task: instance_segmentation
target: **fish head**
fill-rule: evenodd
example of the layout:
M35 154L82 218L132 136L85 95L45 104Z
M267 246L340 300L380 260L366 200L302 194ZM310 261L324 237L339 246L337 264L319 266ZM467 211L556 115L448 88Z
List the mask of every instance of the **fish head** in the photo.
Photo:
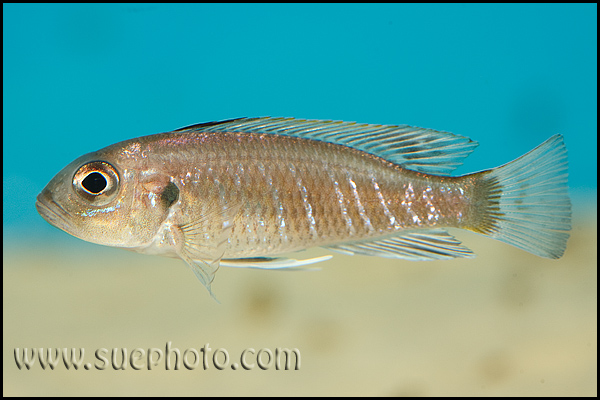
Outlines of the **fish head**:
M52 225L76 237L94 243L111 246L129 248L143 247L153 241L169 214L169 207L176 202L179 194L177 187L170 181L170 177L146 167L138 160L125 158L113 145L108 148L79 157L64 168L51 180L37 197L36 207L40 215Z

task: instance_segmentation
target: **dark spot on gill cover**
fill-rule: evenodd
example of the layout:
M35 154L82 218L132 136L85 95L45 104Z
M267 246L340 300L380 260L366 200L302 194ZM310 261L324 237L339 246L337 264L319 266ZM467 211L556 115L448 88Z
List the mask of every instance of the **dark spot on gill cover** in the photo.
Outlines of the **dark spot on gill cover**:
M173 182L169 182L161 194L161 201L165 209L169 208L170 206L178 200L179 193L179 189L177 187Z

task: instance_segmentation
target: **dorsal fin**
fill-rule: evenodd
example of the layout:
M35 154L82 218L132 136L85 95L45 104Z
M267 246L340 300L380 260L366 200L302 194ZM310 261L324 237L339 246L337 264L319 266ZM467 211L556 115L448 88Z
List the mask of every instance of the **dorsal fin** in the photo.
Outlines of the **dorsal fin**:
M178 129L177 131L212 132L232 132L281 135L322 141L351 147L377 156L411 170L441 175L446 175L462 164L462 161L478 144L468 138L450 133L405 125L384 125L362 124L352 122L261 117L259 118L239 118L225 121L200 124Z
M204 128L226 124L232 123L237 121L246 120L250 118L242 117L240 118L236 118L227 120L202 123L192 125L180 128L173 131L174 132L186 131L187 130L192 130L196 131L201 130Z

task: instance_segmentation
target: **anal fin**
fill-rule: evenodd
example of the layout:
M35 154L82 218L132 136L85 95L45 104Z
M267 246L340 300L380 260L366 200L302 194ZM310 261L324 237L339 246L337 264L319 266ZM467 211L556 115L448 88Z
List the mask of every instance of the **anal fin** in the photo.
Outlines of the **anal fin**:
M369 240L349 243L344 243L332 246L328 246L325 248L345 254L357 254L390 258L400 258L413 261L428 260L439 260L463 257L469 258L474 256L473 252L466 247L462 246L460 241L455 238L442 229L430 229L428 230L412 230L403 234L385 237L384 239Z

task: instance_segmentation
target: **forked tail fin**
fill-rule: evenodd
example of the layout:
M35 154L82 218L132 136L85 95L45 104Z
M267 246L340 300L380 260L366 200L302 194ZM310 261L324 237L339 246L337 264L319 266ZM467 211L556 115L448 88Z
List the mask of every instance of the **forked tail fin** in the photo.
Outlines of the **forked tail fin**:
M481 173L481 190L487 193L482 193L487 200L487 214L473 230L525 250L536 255L549 258L560 258L564 253L571 226L571 204L568 193L568 170L567 153L562 135L556 134L531 151L515 160L502 166Z

